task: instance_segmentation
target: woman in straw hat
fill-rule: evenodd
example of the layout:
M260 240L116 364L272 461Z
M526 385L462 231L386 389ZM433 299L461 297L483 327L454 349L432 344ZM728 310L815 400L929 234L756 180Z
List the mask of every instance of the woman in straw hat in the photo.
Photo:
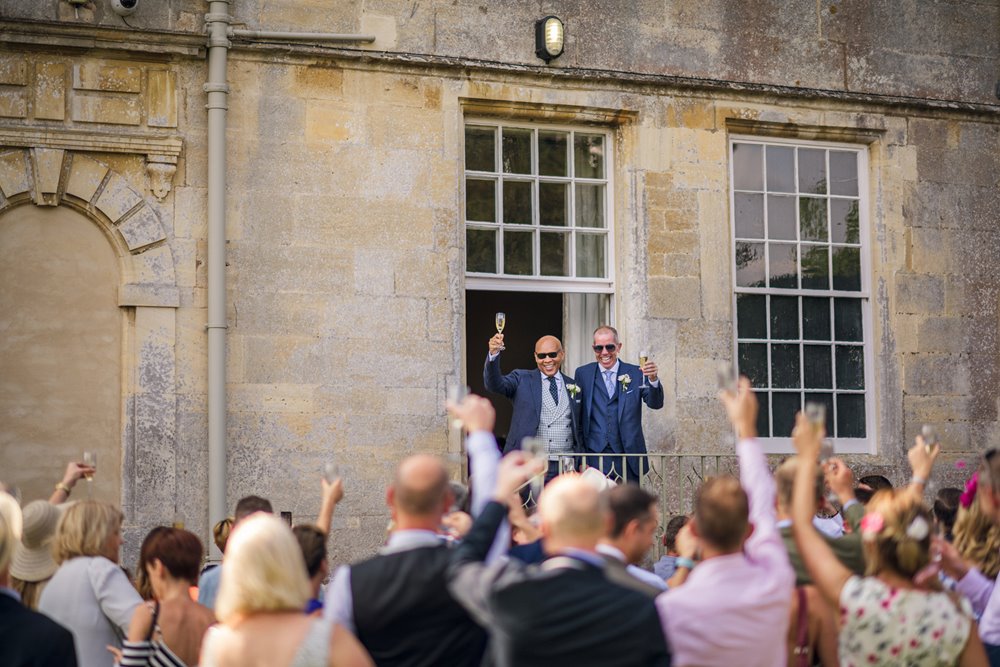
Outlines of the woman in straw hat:
M39 500L30 503L23 508L22 538L16 545L10 571L13 588L20 593L23 604L31 609L37 609L41 592L58 568L51 551L51 545L61 513L60 508L45 501Z

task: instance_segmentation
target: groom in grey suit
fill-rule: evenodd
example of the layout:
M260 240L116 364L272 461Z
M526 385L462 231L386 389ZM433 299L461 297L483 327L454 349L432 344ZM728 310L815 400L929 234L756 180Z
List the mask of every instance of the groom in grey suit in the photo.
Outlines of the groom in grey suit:
M513 415L505 446L504 453L521 448L521 442L526 437L538 436L546 442L549 454L569 454L583 451L582 430L580 426L581 402L568 388L573 385L571 379L560 371L564 353L561 343L555 336L544 336L536 342L534 355L537 368L530 370L517 369L505 375L501 374L499 358L503 345L503 334L497 334L489 340L489 352L484 369L484 384L488 390L508 397L513 403ZM558 473L558 462L550 462L548 479Z

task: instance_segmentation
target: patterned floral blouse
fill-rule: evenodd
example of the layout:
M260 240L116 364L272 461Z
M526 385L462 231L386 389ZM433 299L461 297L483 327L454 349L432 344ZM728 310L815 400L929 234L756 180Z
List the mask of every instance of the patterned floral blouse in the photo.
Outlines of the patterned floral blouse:
M972 613L967 601L963 597L960 603L946 593L893 588L875 577L852 576L843 587L840 598L841 629L839 636L839 658L841 667L861 667L866 665L933 666L956 665L968 639Z

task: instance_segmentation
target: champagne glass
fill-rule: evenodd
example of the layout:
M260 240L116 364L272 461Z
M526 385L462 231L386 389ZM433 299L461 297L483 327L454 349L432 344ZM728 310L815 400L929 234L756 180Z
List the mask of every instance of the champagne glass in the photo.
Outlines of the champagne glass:
M339 465L334 461L328 461L324 466L324 471L323 475L325 480L328 484L334 484L341 476Z
M921 435L924 441L926 451L929 455L936 443L937 445L939 441L935 430L930 424L923 424L921 431Z
M639 362L640 368L644 367L648 361L648 352L642 351L639 354ZM643 376L642 383L640 388L647 388L650 386L647 382L647 376L643 370Z
M819 432L825 427L826 415L826 405L821 403L807 402L805 406L805 415L815 431Z
M90 451L84 451L83 456L83 464L93 468L96 470L97 464L97 456L96 452ZM92 489L93 473L85 474L85 478L87 482L87 495L89 499L91 497Z
M831 438L824 438L821 442L819 457L819 462L824 465L828 460L834 456L834 444Z
M566 455L560 457L560 474L571 473L576 471L576 459L572 456Z
M727 362L721 362L717 368L717 383L720 390L736 395L738 393L739 377L735 367L731 364Z
M447 398L450 403L458 407L465 398L469 395L470 391L469 387L461 384L450 385L447 390ZM451 420L451 426L456 429L461 429L463 425L462 419L455 419Z
M504 329L506 320L506 316L504 312L497 312L495 315L495 324L496 330L498 334L502 334ZM500 350L505 350L505 346L501 345Z
M522 440L521 449L530 457L542 463L544 467L543 472L535 476L530 480L532 495L536 503L543 485L545 473L544 470L547 470L547 447L545 442L542 438L534 437L527 437Z

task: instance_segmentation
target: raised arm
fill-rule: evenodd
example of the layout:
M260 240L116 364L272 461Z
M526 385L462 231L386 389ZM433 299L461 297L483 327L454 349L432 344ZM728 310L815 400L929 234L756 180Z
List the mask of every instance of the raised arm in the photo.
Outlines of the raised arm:
M67 464L62 480L55 485L55 488L49 499L49 504L59 504L67 501L76 483L84 476L95 472L95 467L72 461Z
M839 607L840 592L852 573L841 563L813 525L812 519L816 511L815 494L815 474L823 432L817 431L803 413L796 415L796 424L792 437L799 459L793 486L792 507L793 534L800 554L811 577L823 596L835 609Z
M322 492L322 496L320 512L317 521L317 526L324 534L329 535L336 505L341 501L344 495L342 479L338 477L331 483L326 481L326 479L321 479Z
M909 495L916 501L922 501L926 485L932 472L934 463L940 452L940 445L936 443L928 447L920 434L915 439L915 445L909 449L907 455L912 473L911 481L906 490Z

